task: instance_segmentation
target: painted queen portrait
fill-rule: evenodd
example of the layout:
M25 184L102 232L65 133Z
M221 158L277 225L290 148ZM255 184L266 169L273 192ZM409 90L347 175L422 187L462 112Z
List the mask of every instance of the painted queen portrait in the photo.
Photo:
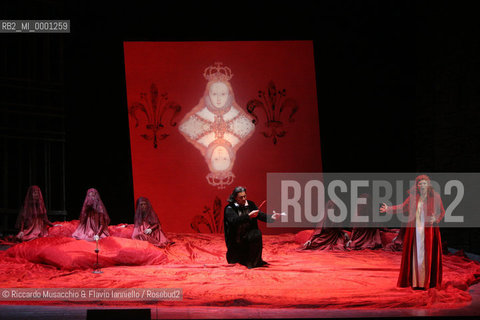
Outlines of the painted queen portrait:
M230 82L233 75L230 68L219 62L206 68L203 75L207 82L204 93L199 102L180 122L179 129L183 136L199 150L203 156L210 171L206 176L207 181L211 185L222 189L233 182L235 178L233 170L236 152L253 134L255 127L250 116L238 106L235 100L233 89Z

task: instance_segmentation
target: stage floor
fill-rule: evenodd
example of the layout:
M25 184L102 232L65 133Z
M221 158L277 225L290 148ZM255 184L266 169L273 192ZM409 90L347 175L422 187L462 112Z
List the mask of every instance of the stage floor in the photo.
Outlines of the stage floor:
M1 319L25 317L42 319L67 316L71 319L85 319L87 309L104 308L149 308L154 319L171 318L294 318L438 316L461 315L469 316L480 315L480 287L476 284L480 276L480 263L459 253L444 255L444 275L442 288L423 291L395 287L402 253L374 250L337 252L325 251L296 251L299 246L295 234L264 235L264 258L271 266L248 270L242 265L230 265L226 263L224 239L222 234L168 234L176 244L167 249L155 249L168 259L157 259L156 265L125 266L114 266L102 268L103 274L93 274L91 269L80 269L66 270L43 263L34 263L21 258L8 256L5 251L0 253L1 288L182 288L184 298L180 301L138 301L134 302L98 301L81 302L55 301L0 301Z

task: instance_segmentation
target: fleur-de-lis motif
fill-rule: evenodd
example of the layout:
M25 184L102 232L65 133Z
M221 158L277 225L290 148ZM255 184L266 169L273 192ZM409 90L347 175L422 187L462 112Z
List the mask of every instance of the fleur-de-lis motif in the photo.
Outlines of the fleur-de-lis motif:
M205 205L204 210L201 215L196 215L193 219L190 225L192 229L198 233L201 233L200 228L202 224L206 225L210 233L219 233L223 232L223 225L221 201L217 195L213 203L213 212L210 207L206 206Z
M150 95L144 92L140 93L140 101L132 104L129 108L129 114L135 121L135 127L139 127L139 120L136 115L139 110L145 114L147 122L145 128L153 132L150 134L141 134L141 137L147 140L153 140L153 147L158 148L158 141L163 140L169 136L167 132L162 132L167 124L173 127L177 124L174 119L181 110L181 106L174 102L168 100L168 93L162 93L159 95L157 86L152 82L150 89ZM166 123L162 123L164 117L165 117L168 110L174 111L171 117Z
M252 99L247 102L247 110L256 119L252 121L258 126L259 118L255 111L259 109L264 111L266 119L265 126L265 130L261 132L266 138L272 138L274 144L277 144L278 138L285 136L286 132L283 121L294 122L293 116L297 112L299 108L296 101L291 98L286 98L286 89L278 90L277 89L273 81L269 81L266 91L258 90L258 99ZM288 115L283 112L289 112Z

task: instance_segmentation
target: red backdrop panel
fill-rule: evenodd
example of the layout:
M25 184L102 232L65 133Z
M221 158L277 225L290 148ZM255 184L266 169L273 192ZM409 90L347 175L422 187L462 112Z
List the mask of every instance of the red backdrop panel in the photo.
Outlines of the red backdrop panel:
M199 215L209 219L209 213L204 213L206 205L212 213L214 200L217 196L221 201L221 216L229 195L235 186L240 185L247 187L248 198L259 204L266 198L266 172L322 172L313 47L312 41L278 41L274 42L124 42L128 106L130 111L141 102L145 110L139 109L129 117L135 200L141 196L148 197L160 218L163 228L168 232L192 232L191 223ZM253 134L237 151L232 171L235 176L234 182L222 189L212 185L205 179L210 170L202 154L179 130L179 123L199 102L205 91L207 80L203 77L204 70L216 62L221 62L232 70L233 76L230 81L236 101L240 109L247 113L247 103L253 99L262 101L267 111L272 112L268 99L258 98L259 91L266 92L270 82L275 84L277 92L285 90L283 100L292 99L298 107L292 122L288 120L290 113L286 108L279 118L286 133L275 142L272 137L265 137L264 132L269 132L267 113L259 108L254 110L259 120L255 125ZM174 109L167 109L160 122L154 123L151 96L152 83L158 88L157 109L171 104L182 107L171 122ZM267 228L262 223L261 230L267 233L277 233L283 230ZM154 148L153 128L157 128L157 146ZM201 224L200 231L208 231L207 227ZM275 208L262 208L269 213ZM276 105L277 111L282 101ZM139 120L137 127L135 117Z

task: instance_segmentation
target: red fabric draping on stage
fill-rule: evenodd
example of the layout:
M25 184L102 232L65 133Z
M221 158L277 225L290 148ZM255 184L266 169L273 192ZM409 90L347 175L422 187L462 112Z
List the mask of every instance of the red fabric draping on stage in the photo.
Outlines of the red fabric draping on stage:
M96 261L96 254L94 251L96 247L96 243L64 237L60 238L46 237L19 244L7 250L5 254L9 257L41 264L51 265L63 270L90 269ZM99 260L104 267L123 265L155 265L168 262L165 254L154 246L147 242L115 237L107 237L99 241Z
M66 222L57 222L54 224L61 224L61 227L53 227L49 229L49 236L22 243L14 246L6 251L7 256L19 259L24 259L36 263L51 265L63 270L87 269L91 268L96 261L96 254L94 251L96 247L96 243L72 238L72 234L76 229L79 223L78 219ZM154 265L166 263L167 259L166 255L160 250L146 241L132 240L133 225L120 224L120 225L108 227L110 236L99 241L99 259L102 263L103 267L122 265Z
M163 306L227 306L341 308L456 308L467 305L471 299L467 287L476 282L480 274L480 264L461 255L445 255L443 263L444 269L444 279L441 290L434 288L427 291L415 291L409 288L398 288L396 284L400 267L401 253L381 250L365 250L338 252L312 250L297 252L299 234L264 235L264 259L270 263L269 267L249 270L239 265L228 265L225 260L224 234L213 234L169 233L168 235L176 244L166 249L152 247L155 251L166 255L168 262L160 265L124 266L105 267L108 260L101 258L103 274L93 274L91 269L57 269L65 253L60 254L62 247L71 244L86 246L93 253L94 243L76 240L60 245L57 258L51 258L55 264L47 265L32 262L20 257L11 257L12 252L22 252L22 246L37 247L40 243L30 242L18 245L5 252L0 252L0 280L3 287L50 288L54 287L113 288L123 287L132 288L183 288L183 301L157 303ZM147 242L111 237L101 240L101 245L112 249L118 245L114 251L129 251L133 246L121 247L135 242L135 249L144 244L147 249L151 247ZM145 302L117 302L105 301L104 305L130 305L135 306L153 304ZM9 302L28 304L80 304L77 302ZM46 238L41 240L47 242L61 242L65 239ZM120 254L114 253L119 260L124 258ZM43 254L39 252L36 259Z
M399 230L397 229L392 229L391 232L384 232L380 231L380 236L383 247L385 247L393 241L393 240L397 235ZM295 240L299 245L303 245L310 238L314 231L314 229L308 229L299 232L295 234ZM352 233L346 230L344 232L348 233L350 237L351 234Z

